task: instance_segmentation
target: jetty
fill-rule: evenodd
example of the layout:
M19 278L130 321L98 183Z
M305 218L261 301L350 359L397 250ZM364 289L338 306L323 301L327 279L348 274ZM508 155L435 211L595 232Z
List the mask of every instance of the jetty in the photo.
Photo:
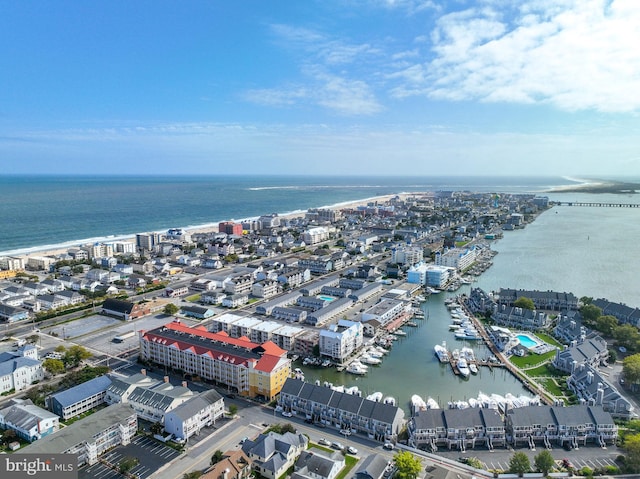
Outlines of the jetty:
M556 202L553 204L560 206L572 206L595 207L605 207L628 208L640 208L640 203L622 203L600 202L582 202L578 201L566 202L568 201L562 202Z

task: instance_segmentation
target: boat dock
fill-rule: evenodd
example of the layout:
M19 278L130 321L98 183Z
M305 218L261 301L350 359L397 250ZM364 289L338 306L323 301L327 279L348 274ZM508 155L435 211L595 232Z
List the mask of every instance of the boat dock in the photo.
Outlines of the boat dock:
M488 359L480 360L476 360L468 361L468 363L472 363L479 367L488 367L491 371L495 367L501 368L507 366L499 361L491 361ZM452 354L449 354L450 359L449 363L451 367L454 374L459 376L460 372L457 366L457 359L453 358Z

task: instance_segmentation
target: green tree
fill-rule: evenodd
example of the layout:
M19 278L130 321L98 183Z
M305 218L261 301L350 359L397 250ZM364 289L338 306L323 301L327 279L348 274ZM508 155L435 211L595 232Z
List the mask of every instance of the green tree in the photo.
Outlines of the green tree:
M545 449L538 454L534 458L534 464L537 471L543 473L544 477L548 475L548 473L552 471L555 464L555 460L549 451Z
M214 465L221 461L224 457L224 455L223 451L219 450L216 450L212 456L210 462L211 465Z
M598 317L595 325L595 329L601 332L606 336L611 337L613 333L618 326L618 320L614 316L608 315L603 315Z
M580 298L580 303L582 303L584 305L592 304L593 300L593 298L591 297L584 296Z
M154 434L161 434L164 428L164 426L159 422L154 422L150 427L150 431Z
M229 413L231 416L235 416L237 414L238 408L235 404L231 404L229 407Z
M624 462L625 468L625 472L634 474L640 472L640 434L630 434L625 437L622 447L625 450L626 454Z
M640 382L640 354L634 354L623 359L623 363L622 374L624 379L627 384L634 384Z
M183 479L196 479L200 478L203 474L203 472L201 471L191 471L193 472L185 473L183 475Z
M121 460L118 466L119 472L124 473L125 473L131 470L131 469L139 464L139 460L136 457L128 456Z
M509 472L513 474L517 474L521 476L525 473L529 472L531 468L529 459L527 455L523 452L516 452L511 458L509 462Z
M179 310L178 306L172 303L168 303L163 309L163 313L167 315L175 315Z
M594 327L598 318L602 315L602 309L592 304L586 304L580 308L580 312L582 316L583 320L586 325L590 327Z
M527 297L521 296L514 302L514 306L517 307L529 310L534 310L535 306L533 300Z
M630 324L626 324L616 327L613 334L614 339L616 340L618 345L623 346L630 351L637 351L640 345L640 333L636 327Z
M16 440L17 436L16 432L12 429L7 429L2 432L2 433L0 441L4 444L6 445Z
M63 360L48 358L43 361L43 368L53 375L61 374L65 372L66 369Z
M82 361L91 357L93 355L83 347L79 345L72 345L65 351L63 359L64 364L69 367L74 367L79 365Z
M615 349L609 349L609 353L608 362L611 364L615 363L617 361L618 355Z
M416 457L408 451L403 451L396 453L393 460L397 469L395 477L399 479L415 479L421 471L422 467L420 459Z

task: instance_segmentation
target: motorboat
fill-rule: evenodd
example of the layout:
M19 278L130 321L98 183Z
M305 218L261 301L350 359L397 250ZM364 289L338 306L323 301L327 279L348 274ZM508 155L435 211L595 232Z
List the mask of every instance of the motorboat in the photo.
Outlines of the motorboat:
M438 359L441 363L446 363L450 361L449 353L446 347L446 342L444 342L440 345L435 345L434 347L434 351Z
M426 404L428 409L440 409L440 407L436 400L431 397L428 397Z
M419 411L423 411L427 409L427 405L425 401L418 395L415 394L411 396L411 406L413 414L415 414Z
M468 364L465 358L461 357L460 356L457 362L457 366L461 376L465 377L463 378L468 378L470 374L470 370L468 366Z
M382 392L374 392L374 393L366 397L366 399L376 402L380 402L382 400L383 396Z
M383 399L383 403L386 404L394 406L396 405L396 401L394 397L390 396L388 396Z
M367 371L366 366L359 362L353 361L355 362L350 363L345 370L346 372L357 375L366 375Z

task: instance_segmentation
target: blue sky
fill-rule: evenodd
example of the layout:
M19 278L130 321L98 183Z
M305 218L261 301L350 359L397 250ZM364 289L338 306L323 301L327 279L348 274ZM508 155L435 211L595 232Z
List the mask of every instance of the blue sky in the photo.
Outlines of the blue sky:
M635 0L400 0L180 1L56 1L1 2L0 7L0 169L2 173L161 174L276 174L475 175L518 174L614 177L640 174L640 3Z

